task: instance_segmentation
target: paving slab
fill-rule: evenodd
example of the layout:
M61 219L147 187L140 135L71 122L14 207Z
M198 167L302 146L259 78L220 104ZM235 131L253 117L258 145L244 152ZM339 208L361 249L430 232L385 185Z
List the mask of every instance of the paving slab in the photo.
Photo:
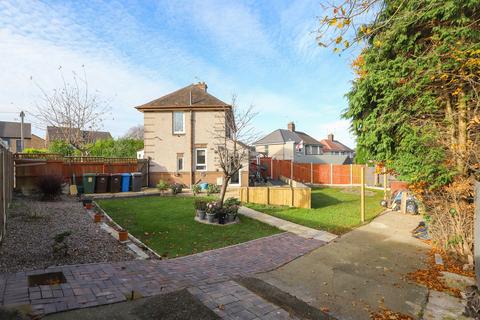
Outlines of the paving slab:
M241 207L238 212L240 214L248 217L276 227L279 229L289 232L308 239L314 239L326 242L327 243L332 241L338 237L337 235L322 230L318 230L304 226L288 221L245 207Z
M318 249L275 270L254 276L320 309L328 308L331 315L339 319L370 319L370 313L384 306L394 311L417 317L426 303L428 290L404 279L407 273L423 267L423 259L429 248L425 243L411 237L410 231L417 225L421 218L417 216L403 215L396 212L390 212L377 217L374 222L359 228Z
M461 299L451 296L443 292L434 291L432 290L429 295L429 299L424 312L423 320L452 320L450 319L462 320L473 319L473 318L462 315L465 310L465 306Z

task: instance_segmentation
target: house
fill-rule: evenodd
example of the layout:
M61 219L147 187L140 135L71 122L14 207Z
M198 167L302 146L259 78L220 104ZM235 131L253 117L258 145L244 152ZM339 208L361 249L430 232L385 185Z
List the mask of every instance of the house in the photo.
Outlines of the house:
M267 157L272 157L278 160L292 160L299 163L350 164L348 156L342 155L334 155L324 152L324 145L319 141L304 132L297 131L294 123L290 121L286 129L277 129L254 143L255 151Z
M69 130L76 132L86 143L94 143L98 140L112 139L112 135L108 132L102 131L96 131L82 130L71 128L72 129L51 126L47 126L46 141L47 147L51 141L61 141L65 140L65 136L70 134Z
M208 87L206 83L200 82L185 87L135 108L144 114L144 158L151 158L150 177L150 184L153 186L161 180L180 183L190 186L200 181L211 183L221 184L223 174L215 151L218 144L218 128L225 130L225 123L227 116L232 110L231 106L207 92ZM248 186L248 160L236 176L231 179L230 186Z
M354 150L353 150L340 142L334 139L334 135L333 134L329 134L327 138L320 141L323 146L323 148L324 154L335 155L345 155L352 159L353 159L354 155Z
M0 121L0 138L9 148L13 152L22 152L23 149L30 148L41 149L45 148L45 140L40 137L36 135L31 133L31 123L23 123L23 129L24 147L22 150L21 141L21 123L17 122L10 122Z

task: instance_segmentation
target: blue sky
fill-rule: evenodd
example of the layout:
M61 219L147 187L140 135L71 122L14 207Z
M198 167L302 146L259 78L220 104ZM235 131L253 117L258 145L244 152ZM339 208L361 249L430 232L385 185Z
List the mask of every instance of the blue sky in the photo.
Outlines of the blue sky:
M343 95L349 90L353 76L350 68L353 52L339 56L328 49L318 47L315 41L316 17L322 15L321 0L275 1L107 1L16 1L5 0L0 3L0 119L13 120L21 109L27 110L27 121L34 123L34 132L43 135L42 126L32 115L39 100L39 91L29 77L44 88L49 89L59 86L59 65L67 76L72 71L80 71L85 64L90 87L95 88L104 99L108 100L112 111L106 117L104 128L119 137L130 127L142 123L142 115L133 108L193 82L206 81L210 92L228 103L235 93L240 104L246 107L252 104L259 113L254 125L264 134L278 128L286 128L287 122L295 121L298 130L305 131L319 140L331 132L340 140L350 146L354 146L354 139L348 131L349 123L339 117L347 102Z

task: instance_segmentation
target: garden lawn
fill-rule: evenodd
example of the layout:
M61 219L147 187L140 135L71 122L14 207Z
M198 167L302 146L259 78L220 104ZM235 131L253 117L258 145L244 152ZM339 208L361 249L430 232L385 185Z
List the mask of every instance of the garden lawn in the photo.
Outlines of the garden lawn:
M261 205L257 204L247 204L248 207L298 224L317 229L328 231L337 235L345 233L360 225L360 188L354 188L326 187L324 188L312 188L312 209L291 208L287 207ZM379 204L383 197L383 191L368 189L366 191L366 222L371 220L385 209Z
M108 214L116 222L163 257L177 257L223 247L279 233L282 231L257 221L241 216L240 223L223 226L202 224L194 220L195 212L193 204L194 197L155 197L121 199L98 200L99 204Z

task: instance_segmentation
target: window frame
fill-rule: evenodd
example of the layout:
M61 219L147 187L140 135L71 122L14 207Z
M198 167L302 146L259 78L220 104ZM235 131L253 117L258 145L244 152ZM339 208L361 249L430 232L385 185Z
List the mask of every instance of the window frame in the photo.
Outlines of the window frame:
M15 144L16 152L19 153L23 152L22 144L22 140L20 139L16 139Z
M321 146L319 145L307 145L305 148L306 155L321 155Z
M181 111L173 111L172 114L172 131L174 135L179 134L185 134L185 112ZM176 131L175 128L175 114L181 114L182 116L182 131Z
M207 148L195 148L195 171L207 171L207 161L208 163L207 156ZM198 151L202 151L202 149L205 153L205 163L201 164L198 163ZM199 164L200 166L204 166L204 169L200 169L198 168Z

